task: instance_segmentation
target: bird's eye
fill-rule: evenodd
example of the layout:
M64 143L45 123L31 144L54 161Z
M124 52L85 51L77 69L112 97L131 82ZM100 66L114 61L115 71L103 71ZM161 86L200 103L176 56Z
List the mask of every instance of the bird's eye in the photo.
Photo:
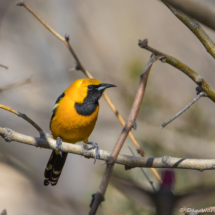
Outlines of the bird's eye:
M93 88L92 84L91 86L90 84L88 87L88 90L92 90Z

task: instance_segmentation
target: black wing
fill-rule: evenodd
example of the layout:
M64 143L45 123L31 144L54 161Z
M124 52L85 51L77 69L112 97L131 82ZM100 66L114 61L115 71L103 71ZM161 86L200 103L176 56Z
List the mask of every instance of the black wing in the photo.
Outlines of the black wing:
M50 123L50 127L49 125L51 131L51 123L53 118L54 118L58 105L58 104L63 97L65 96L65 95L64 91L58 98L55 103L52 113Z

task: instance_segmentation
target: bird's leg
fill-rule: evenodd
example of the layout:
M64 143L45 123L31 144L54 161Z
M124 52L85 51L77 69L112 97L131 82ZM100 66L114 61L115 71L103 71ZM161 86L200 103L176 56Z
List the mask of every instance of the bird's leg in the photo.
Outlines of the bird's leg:
M86 151L87 150L95 149L95 154L94 165L95 163L97 158L97 154L99 157L99 148L97 143L95 142L91 142L89 140L86 144L92 145L90 146L86 145L85 149L86 147Z
M62 141L61 137L57 137L56 143L56 147L55 151L59 153L60 153L60 154L62 158L62 153L63 149L62 145Z

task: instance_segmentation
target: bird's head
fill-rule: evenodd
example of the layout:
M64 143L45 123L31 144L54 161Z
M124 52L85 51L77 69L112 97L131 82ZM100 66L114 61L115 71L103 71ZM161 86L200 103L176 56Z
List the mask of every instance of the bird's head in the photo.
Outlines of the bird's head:
M116 87L116 86L112 84L102 83L98 80L96 79L88 78L86 79L80 79L75 81L65 92L66 94L71 95L72 99L76 102L78 103L89 102L94 102L92 103L98 102L98 101L102 95L105 89L112 87Z

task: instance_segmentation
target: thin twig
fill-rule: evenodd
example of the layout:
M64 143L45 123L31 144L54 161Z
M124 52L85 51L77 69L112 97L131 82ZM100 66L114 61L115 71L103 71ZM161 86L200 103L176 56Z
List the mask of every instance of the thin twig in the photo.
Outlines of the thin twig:
M115 106L105 92L104 94L103 92L103 96L106 101L118 119L122 126L125 126L125 122L124 120L118 111ZM129 131L129 136L131 139L136 148L138 153L143 157L146 156L145 152L143 150L140 146L136 139L131 131ZM161 179L158 173L157 172L156 178L160 181Z
M72 48L69 42L69 38L67 35L65 38L60 35L55 31L46 23L31 9L23 2L21 1L16 3L19 6L24 6L30 13L36 17L38 21L42 23L49 31L66 45L70 52L73 56L76 62L76 68L77 70L81 70L88 78L93 78L93 76L84 68L83 64L82 64ZM104 98L116 116L123 127L125 124L125 122L119 112L106 93L104 91L103 96ZM129 136L137 149L137 151L142 157L146 156L146 155L134 136L130 130L129 132ZM151 170L159 182L162 183L162 180L160 176L156 170L152 168Z
M149 177L147 175L143 168L140 168L140 169L146 178L149 183L152 187L153 191L156 192L155 187L154 189L153 181L151 181ZM134 157L135 155L133 151L132 151L131 147L128 146L128 147L131 152Z
M207 95L203 92L200 93L186 106L174 116L165 122L160 126L160 130L161 129L163 128L171 122L178 117L183 113L189 108L202 97Z
M0 64L0 67L2 67L6 69L8 69L8 67L4 65Z
M135 121L144 95L148 78L149 72L153 63L157 60L161 58L160 56L151 55L151 56L148 62L142 75L141 75L139 84L135 99L129 115L126 123L121 133L115 146L112 151L111 155L107 164L106 170L99 188L97 192L94 196L93 199L89 213L89 215L94 215L96 212L100 204L104 199L104 195L106 191L113 170L114 164L127 136Z
M0 92L15 88L19 87L23 85L27 84L31 82L31 78L29 78L27 79L19 82L13 83L15 84L10 84L3 87L0 87Z
M206 33L201 27L198 22L185 14L179 10L177 10L173 7L164 1L162 2L170 9L173 14L189 28L200 41L209 53L215 58L215 45L214 43Z
M214 103L215 101L215 91L200 75L186 65L180 61L173 57L163 53L149 46L148 45L148 40L146 39L142 40L139 40L139 44L138 44L140 47L145 49L155 54L165 56L165 61L163 60L161 61L167 63L180 70L194 81L207 95Z
M14 110L14 109L8 107L0 104L0 108L8 111L15 114L20 117L27 121L28 122L35 128L37 129L41 136L42 135L44 134L44 132L40 126L38 125L25 114L22 113Z
M116 159L115 163L133 168L137 167L146 168L166 168L187 169L191 169L200 171L209 170L215 170L215 159L199 159L179 158L171 157L167 156L155 158L151 157L138 157L119 154ZM0 127L0 136L6 141L13 141L25 144L36 147L44 148L52 150L56 148L56 141L50 137L34 137L25 135L12 130ZM82 145L72 144L67 143L63 142L62 145L63 148L62 151L74 154L88 158L95 159L95 149L89 150L85 150ZM96 159L109 162L111 157L111 152L105 151L100 148L100 156Z
M69 42L69 36L67 35L64 37L63 37L59 34L44 21L29 7L22 1L20 1L15 4L18 6L22 6L26 8L40 23L45 27L55 36L65 44L73 56L78 66L79 70L81 70L87 77L92 78L91 74L86 70L85 69L79 59L71 46Z

